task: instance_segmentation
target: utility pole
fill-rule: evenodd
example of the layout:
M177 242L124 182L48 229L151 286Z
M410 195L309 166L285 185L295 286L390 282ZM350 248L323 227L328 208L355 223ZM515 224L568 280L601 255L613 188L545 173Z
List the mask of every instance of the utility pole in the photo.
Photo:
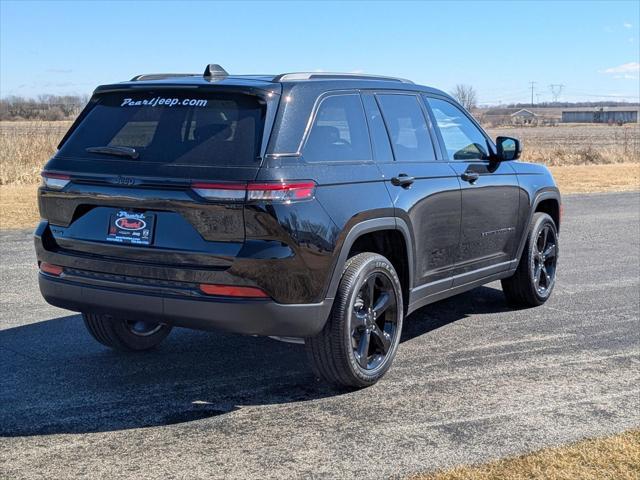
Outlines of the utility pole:
M534 85L538 82L532 81L530 81L531 95L531 107L535 106L534 105Z

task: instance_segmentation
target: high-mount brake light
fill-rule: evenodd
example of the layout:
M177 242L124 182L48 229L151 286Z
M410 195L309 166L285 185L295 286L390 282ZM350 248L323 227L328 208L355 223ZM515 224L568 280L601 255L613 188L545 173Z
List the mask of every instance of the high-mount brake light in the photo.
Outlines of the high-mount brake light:
M52 190L63 190L70 181L70 176L62 174L52 173L46 172L42 172L42 186Z
M249 298L269 298L268 294L259 288L255 287L249 287L228 285L206 284L200 284L199 287L200 291L208 295Z
M284 181L282 182L259 182L237 183L212 183L196 182L192 183L192 188L198 195L209 200L228 201L261 201L287 203L306 200L313 198L315 191L316 184L312 181Z
M40 270L45 273L54 276L58 276L62 275L63 271L63 267L44 262L41 262L40 266Z

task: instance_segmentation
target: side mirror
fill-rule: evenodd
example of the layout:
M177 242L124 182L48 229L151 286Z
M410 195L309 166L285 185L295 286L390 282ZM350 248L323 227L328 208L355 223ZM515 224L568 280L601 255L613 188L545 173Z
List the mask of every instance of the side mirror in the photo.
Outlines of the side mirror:
M497 157L498 161L506 161L517 160L520 156L522 152L521 142L516 138L500 136L496 138L497 153Z

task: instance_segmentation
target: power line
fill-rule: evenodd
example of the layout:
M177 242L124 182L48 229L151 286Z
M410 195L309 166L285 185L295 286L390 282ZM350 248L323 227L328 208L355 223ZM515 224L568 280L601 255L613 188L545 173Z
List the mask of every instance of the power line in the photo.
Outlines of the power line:
M640 98L640 96L636 95L626 95L604 94L597 94L583 93L579 91L575 91L575 95L571 95L574 97L600 97L617 98L621 99L630 98Z

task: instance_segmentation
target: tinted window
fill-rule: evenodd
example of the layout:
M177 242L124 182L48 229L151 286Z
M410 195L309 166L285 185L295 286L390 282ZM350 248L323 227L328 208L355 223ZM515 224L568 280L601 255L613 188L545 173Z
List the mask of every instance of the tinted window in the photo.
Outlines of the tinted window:
M375 160L383 162L393 161L393 155L390 144L384 121L374 97L371 95L363 95L362 98L364 105L369 127Z
M410 95L377 95L389 134L396 160L401 161L435 161L435 155L426 120L416 96Z
M432 110L450 160L485 159L489 157L489 151L486 139L482 133L464 113L457 107L451 103L446 101L432 98L427 98Z
M359 94L328 96L320 104L309 135L303 150L303 156L306 161L332 161L371 160L371 150L367 126Z
M133 147L139 154L138 162L155 162L176 165L255 165L258 159L263 126L264 108L255 97L244 95L204 95L193 92L162 91L158 94L150 92L125 92L104 95L86 117L60 150L60 155L100 159L118 158L100 153L88 153L85 149L89 147L110 146Z

